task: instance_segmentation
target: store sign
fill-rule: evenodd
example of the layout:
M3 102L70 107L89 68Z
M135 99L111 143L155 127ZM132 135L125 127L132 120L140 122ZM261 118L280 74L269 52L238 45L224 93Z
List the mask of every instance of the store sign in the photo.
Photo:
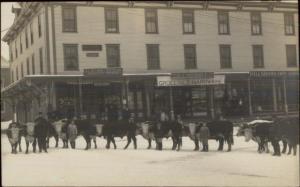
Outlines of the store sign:
M86 57L99 57L99 53L86 53Z
M172 73L171 76L177 78L196 78L207 79L212 78L214 77L214 73L212 72L191 72L187 73Z
M225 76L223 75L216 75L212 78L203 78L205 79L199 78L182 78L167 76L158 76L157 79L157 86L187 86L206 85L215 85L224 84L225 80Z
M85 51L101 51L102 49L102 45L82 45L82 50Z
M292 76L298 76L299 74L299 72L295 71L250 71L250 77L275 77Z
M84 69L84 76L91 76L107 78L121 77L123 72L123 69L121 68L94 68L92 69Z

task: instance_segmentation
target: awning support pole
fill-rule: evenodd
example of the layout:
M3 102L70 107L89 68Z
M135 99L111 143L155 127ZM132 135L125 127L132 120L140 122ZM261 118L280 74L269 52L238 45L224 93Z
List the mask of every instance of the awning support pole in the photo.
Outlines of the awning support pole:
M249 110L249 115L252 116L253 114L252 105L251 90L251 81L249 77L248 82L248 96Z
M286 84L286 80L284 76L283 78L283 88L284 100L284 104L285 112L288 116L288 107L287 100L287 96L286 93L287 95Z

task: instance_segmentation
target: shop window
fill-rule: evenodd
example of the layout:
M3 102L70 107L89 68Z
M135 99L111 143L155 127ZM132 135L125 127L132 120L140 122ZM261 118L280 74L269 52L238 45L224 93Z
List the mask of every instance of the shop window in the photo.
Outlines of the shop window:
M194 32L194 11L192 10L183 10L182 13L183 30L183 33L186 34L193 34Z
M262 33L261 15L259 12L252 12L251 15L251 29L252 35L261 35Z
M64 52L64 70L67 71L75 71L79 70L78 53L78 45L76 44L63 44Z
M44 71L43 66L43 48L40 48L39 50L40 64L40 72L42 75Z
M30 73L30 67L29 62L29 58L27 58L26 61L27 75L31 74Z
M229 45L221 45L219 46L220 48L220 61L221 65L220 65L222 69L225 68L232 68L231 55L231 46Z
M157 10L155 9L145 9L145 21L146 29L146 33L158 33L158 25Z
M264 66L263 48L263 46L261 45L254 45L252 46L253 52L253 67L256 68L263 68Z
M147 52L147 59L148 69L160 69L160 65L159 48L159 44L146 44Z
M299 80L287 79L286 82L286 95L288 107L289 112L290 111L299 111Z
M292 13L285 13L284 16L285 34L288 35L295 35L295 31L294 18L294 14Z
M120 67L120 45L118 44L107 44L106 47L107 63L107 67Z
M32 65L32 73L34 76L35 72L35 58L33 53L32 56L30 57L32 57L31 61Z
M251 81L252 103L252 107L254 112L260 112L269 111L273 111L273 95L272 80L266 79L262 80L255 80Z
M105 21L106 33L118 33L119 31L118 14L118 9L116 8L105 8Z
M194 44L184 44L184 51L185 65L185 69L197 69L197 65L196 50L196 45Z
M287 67L297 67L297 58L296 45L286 45L286 49L287 63Z
M67 7L63 7L62 10L62 18L63 32L77 32L77 28L76 15L76 7L73 7L69 6Z
M229 13L227 12L218 12L218 24L219 34L228 34L230 33L229 26Z

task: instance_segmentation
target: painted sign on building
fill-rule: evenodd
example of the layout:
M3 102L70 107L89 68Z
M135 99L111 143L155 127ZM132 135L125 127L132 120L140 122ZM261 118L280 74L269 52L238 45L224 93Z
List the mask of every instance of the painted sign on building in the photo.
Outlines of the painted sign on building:
M121 68L93 68L91 69L84 69L84 76L92 76L106 78L121 77L123 72L123 69Z

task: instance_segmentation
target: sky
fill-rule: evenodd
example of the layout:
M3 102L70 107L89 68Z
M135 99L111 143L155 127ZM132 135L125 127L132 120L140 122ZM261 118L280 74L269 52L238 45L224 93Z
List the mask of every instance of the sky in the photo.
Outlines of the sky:
M8 45L4 42L2 40L3 36L6 34L7 30L5 30L8 28L12 25L14 19L14 15L11 11L12 5L15 3L11 2L1 2L1 56L6 57L4 58L9 59L9 50Z

